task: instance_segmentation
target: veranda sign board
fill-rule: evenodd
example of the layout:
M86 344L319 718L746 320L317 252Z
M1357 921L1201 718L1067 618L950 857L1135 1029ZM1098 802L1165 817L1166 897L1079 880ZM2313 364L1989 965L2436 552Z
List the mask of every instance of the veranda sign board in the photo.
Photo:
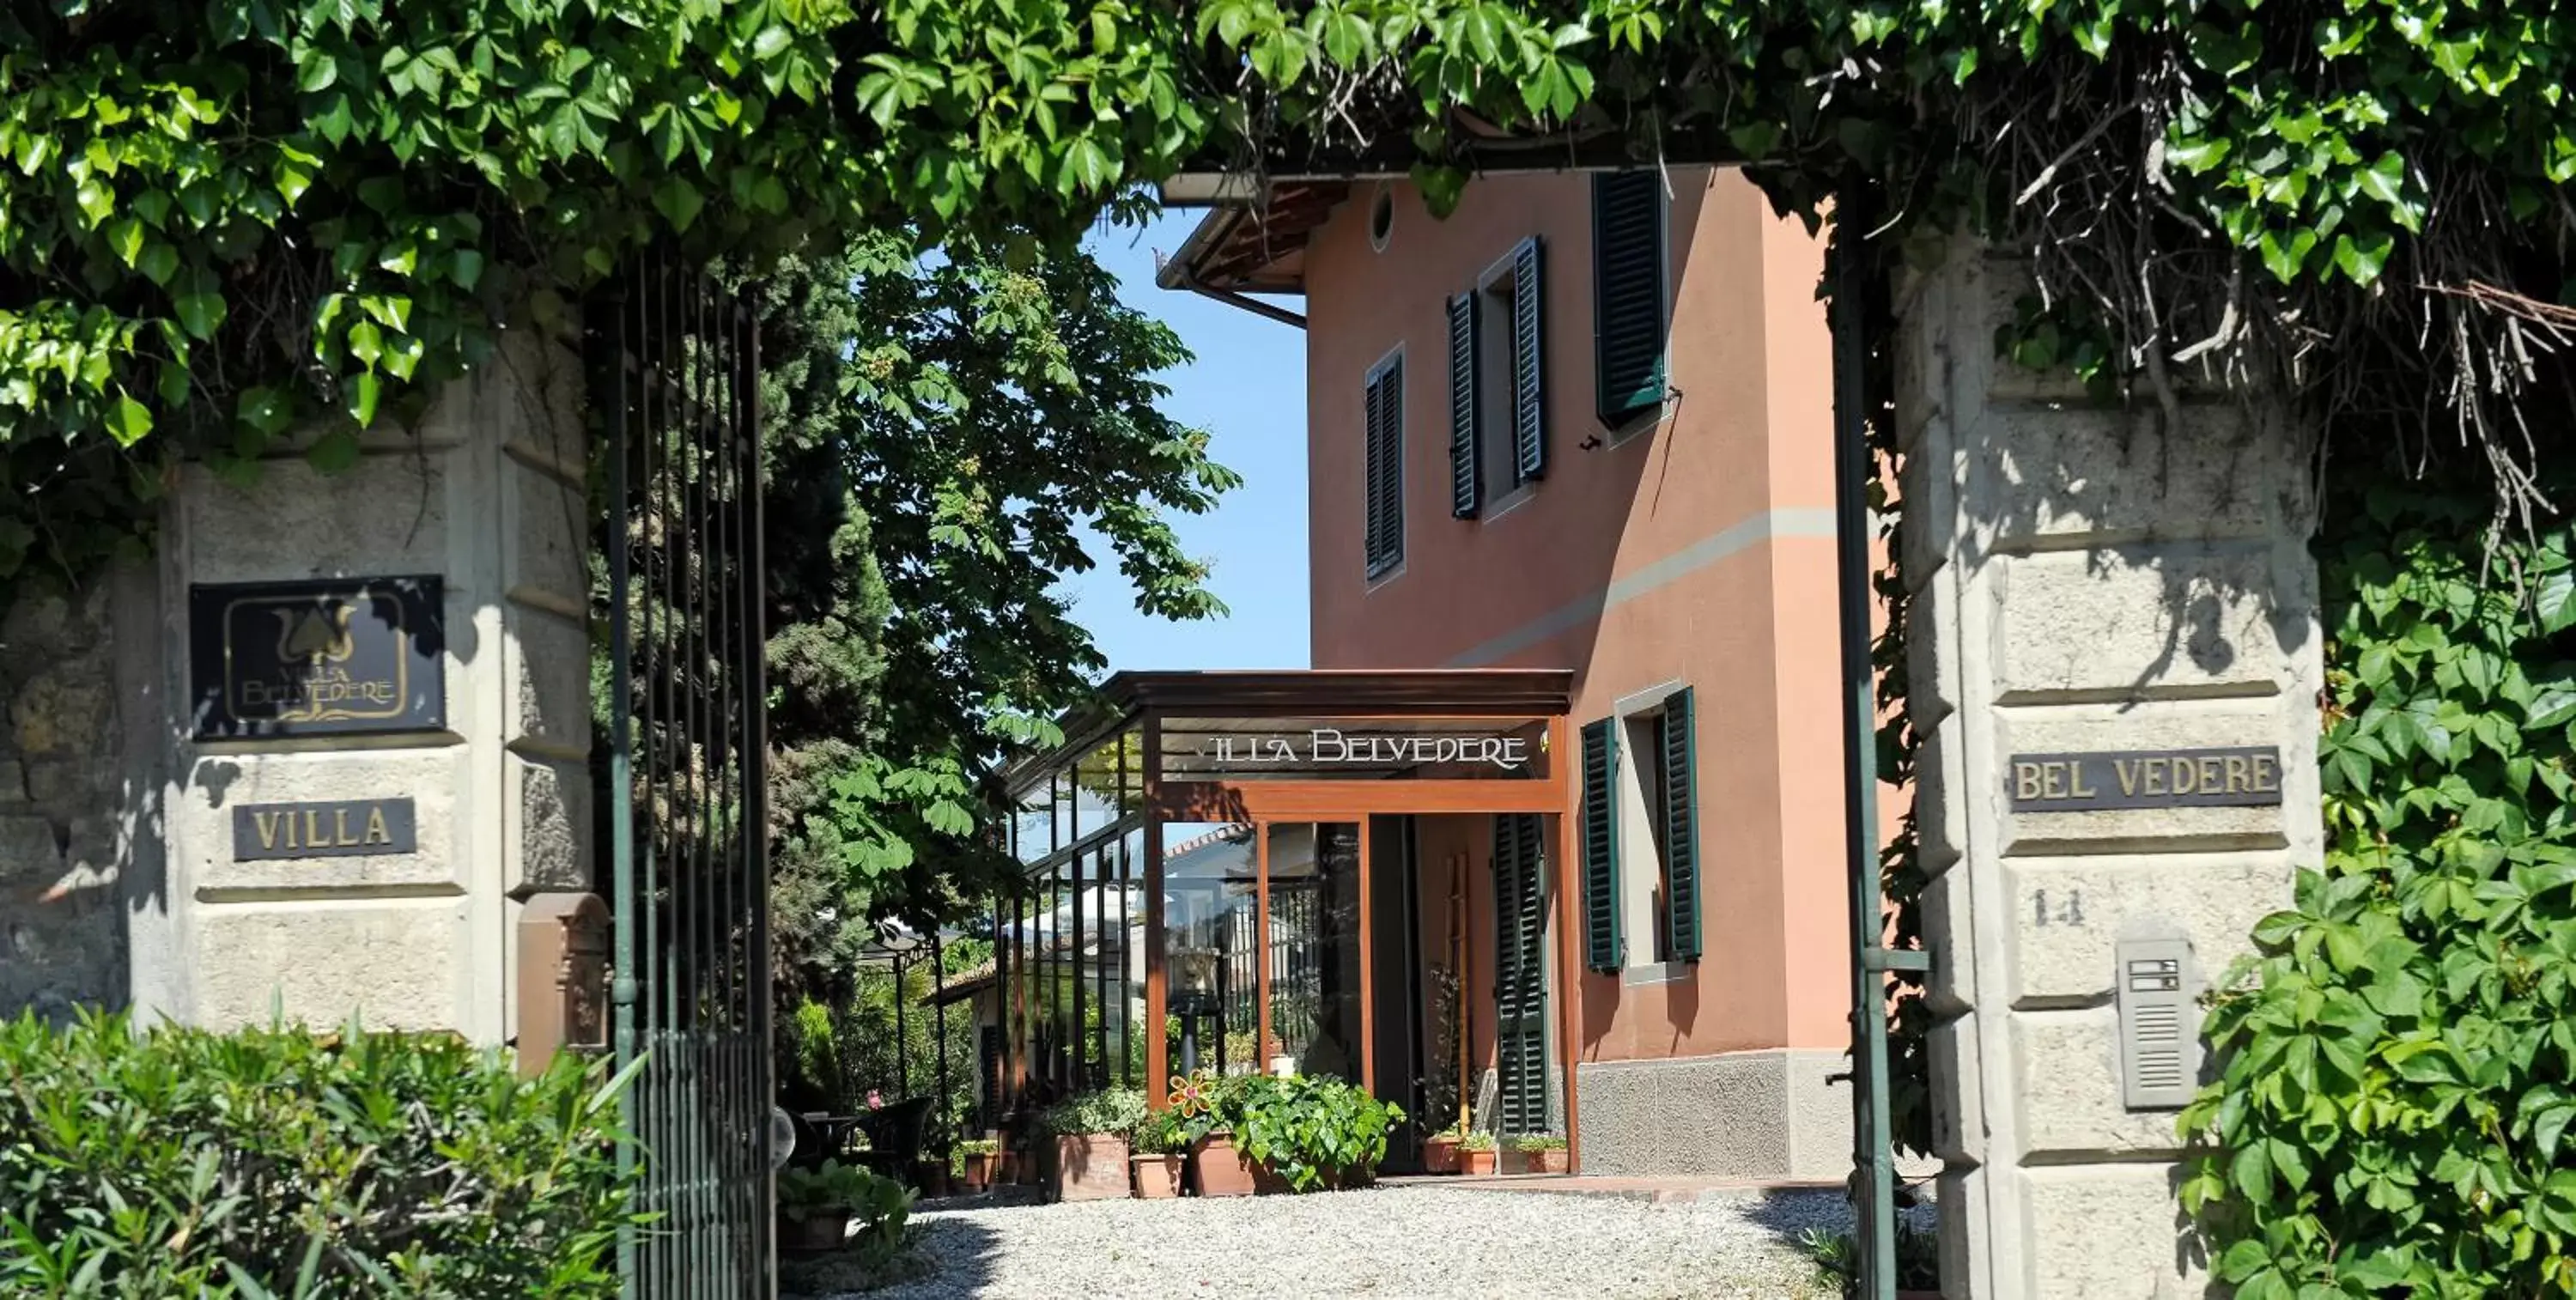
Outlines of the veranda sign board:
M1314 728L1301 733L1258 735L1213 735L1200 739L1195 756L1211 770L1228 771L1275 767L1328 768L1336 766L1393 767L1457 765L1488 766L1514 774L1529 767L1531 739L1514 735L1435 735L1351 733L1337 728Z

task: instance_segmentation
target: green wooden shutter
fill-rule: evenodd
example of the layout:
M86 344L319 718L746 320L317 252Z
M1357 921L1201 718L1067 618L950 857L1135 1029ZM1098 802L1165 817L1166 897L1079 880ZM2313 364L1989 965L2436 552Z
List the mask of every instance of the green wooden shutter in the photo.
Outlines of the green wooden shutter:
M1596 173L1593 183L1593 229L1597 410L1604 423L1617 428L1644 411L1658 409L1666 393L1662 181L1655 171Z
M1601 971L1619 971L1624 961L1619 910L1619 857L1615 791L1617 719L1605 719L1586 724L1582 730L1582 816L1586 965Z
M1482 502L1478 458L1476 336L1477 318L1476 293L1472 291L1450 298L1448 305L1449 372L1452 426L1450 448L1453 478L1453 517L1475 518Z
M1367 577L1374 579L1401 563L1403 538L1401 466L1403 363L1400 356L1370 379L1366 393L1364 544Z
M1524 481L1543 478L1546 467L1543 340L1544 308L1541 243L1534 236L1521 242L1514 255L1513 342L1513 433L1518 477Z
M1670 951L1674 960L1693 961L1701 957L1700 891L1697 858L1697 828L1694 767L1694 707L1692 691L1686 687L1666 700L1660 726L1665 774L1664 809L1668 881L1666 919Z
M1534 1133L1548 1130L1545 955L1545 895L1540 820L1530 813L1495 816L1494 891L1497 926L1496 970L1498 1126L1504 1133Z

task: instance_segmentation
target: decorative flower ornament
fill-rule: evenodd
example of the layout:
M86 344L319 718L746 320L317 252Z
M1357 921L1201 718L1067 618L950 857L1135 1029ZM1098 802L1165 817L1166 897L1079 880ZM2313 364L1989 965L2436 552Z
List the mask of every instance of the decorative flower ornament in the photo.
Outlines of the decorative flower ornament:
M1194 1118L1210 1110L1211 1102L1206 1085L1199 1075L1186 1075L1174 1080L1171 1085L1168 1099L1170 1107L1181 1115Z

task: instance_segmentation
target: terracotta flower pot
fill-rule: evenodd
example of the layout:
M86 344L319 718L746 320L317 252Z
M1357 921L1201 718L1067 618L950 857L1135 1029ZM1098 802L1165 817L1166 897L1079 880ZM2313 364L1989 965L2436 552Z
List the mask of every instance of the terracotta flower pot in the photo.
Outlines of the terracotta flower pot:
M1457 1137L1432 1137L1426 1141L1422 1154L1425 1173L1440 1175L1454 1175L1460 1171L1461 1163Z
M1198 1195L1207 1197L1251 1195L1256 1189L1255 1169L1248 1157L1232 1144L1230 1134L1212 1134L1194 1143L1189 1162L1192 1181Z
M1525 1152L1527 1172L1535 1174L1566 1174L1570 1168L1569 1151L1563 1147Z
M796 1214L782 1214L779 1219L779 1246L783 1251L814 1252L841 1250L846 1246L849 1215L844 1211L808 1211Z
M1179 1196L1185 1158L1177 1154L1149 1154L1132 1156L1133 1177L1136 1196L1141 1199L1167 1199Z
M1489 1176L1495 1173L1497 1152L1493 1149L1477 1150L1461 1150L1460 1154L1463 1173L1468 1176Z
M1130 1195L1129 1144L1125 1139L1110 1133L1062 1135L1054 1139L1055 1160L1050 1183L1051 1199L1068 1202L1126 1198Z
M994 1182L998 1157L992 1153L974 1153L965 1155L963 1163L963 1176L966 1184L971 1190L980 1191Z

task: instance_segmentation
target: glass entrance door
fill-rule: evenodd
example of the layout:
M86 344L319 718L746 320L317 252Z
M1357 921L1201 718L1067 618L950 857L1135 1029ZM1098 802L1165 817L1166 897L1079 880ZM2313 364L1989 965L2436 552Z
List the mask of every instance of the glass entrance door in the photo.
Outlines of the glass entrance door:
M1270 823L1265 844L1268 887L1268 1020L1271 1042L1263 1046L1265 1068L1284 1067L1300 1075L1337 1077L1353 1083L1364 1083L1363 963L1365 938L1362 913L1360 826L1357 822Z

